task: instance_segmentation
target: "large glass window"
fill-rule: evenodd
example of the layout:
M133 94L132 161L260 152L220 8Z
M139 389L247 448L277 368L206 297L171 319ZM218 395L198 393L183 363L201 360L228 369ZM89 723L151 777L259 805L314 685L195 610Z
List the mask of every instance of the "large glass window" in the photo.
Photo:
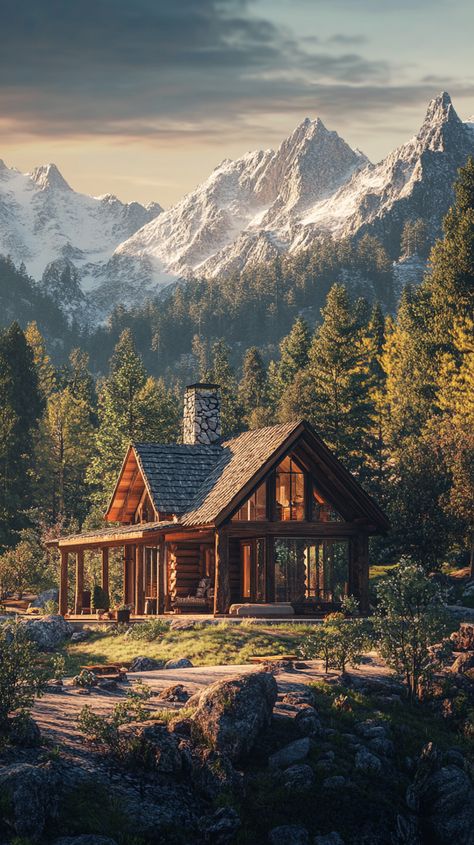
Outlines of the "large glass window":
M275 571L275 601L302 602L306 600L339 601L347 594L348 580L348 540L323 540L276 538L274 547Z
M313 483L312 488L312 506L311 510L312 514L312 520L316 522L338 522L343 521L340 515L324 498Z
M242 544L242 597L245 599L251 599L251 583L252 561L252 544L248 543Z
M250 497L233 517L231 521L258 521L266 519L266 484L262 483L257 489L254 494Z
M286 457L279 466L276 472L276 519L279 521L305 520L305 498L304 494L305 482L304 473L293 460L292 458Z

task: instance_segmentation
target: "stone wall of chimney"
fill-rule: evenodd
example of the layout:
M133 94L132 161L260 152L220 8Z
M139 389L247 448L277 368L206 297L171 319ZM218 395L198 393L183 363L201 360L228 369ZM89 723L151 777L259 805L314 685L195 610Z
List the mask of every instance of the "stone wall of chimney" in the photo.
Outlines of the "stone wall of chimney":
M221 435L219 386L211 384L194 384L186 388L184 402L183 435L183 443L192 445L199 444L209 445L220 439Z

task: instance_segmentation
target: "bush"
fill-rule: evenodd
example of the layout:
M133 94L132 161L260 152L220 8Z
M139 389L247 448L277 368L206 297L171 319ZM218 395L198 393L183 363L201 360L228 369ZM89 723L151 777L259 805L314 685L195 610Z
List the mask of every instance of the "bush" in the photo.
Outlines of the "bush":
M47 681L47 670L39 668L37 647L35 643L31 642L24 627L20 623L17 623L0 628L0 732L5 732L8 725L8 716L13 712L19 710L29 710L33 704L35 697L40 695Z
M92 609L97 610L102 609L100 610L108 611L110 606L110 601L108 595L99 584L95 584L93 588L92 595L91 599Z
M331 668L344 672L348 663L353 666L359 665L363 652L370 644L371 625L365 620L356 618L346 619L343 612L328 614L324 622L304 637L299 647L299 653L303 658L308 659L320 658L324 659L326 672ZM358 613L358 606L356 602L352 601L346 608L346 612Z
M139 680L127 694L126 700L115 705L111 716L103 716L95 713L89 705L85 705L80 712L78 719L79 728L89 742L101 748L106 752L118 757L122 757L129 751L128 740L125 747L119 731L120 726L135 721L142 721L148 718L149 714L144 705L153 693L148 686Z
M410 699L422 698L435 670L439 665L439 661L429 648L437 642L446 634L448 627L448 615L445 608L442 589L434 579L427 577L422 566L414 563L408 558L403 558L395 570L380 581L377 587L378 606L375 621L375 629L380 639L380 651L390 667L405 681Z
M134 625L131 629L128 635L130 639L137 640L145 640L149 642L161 638L170 631L169 623L159 619L153 619L139 625Z

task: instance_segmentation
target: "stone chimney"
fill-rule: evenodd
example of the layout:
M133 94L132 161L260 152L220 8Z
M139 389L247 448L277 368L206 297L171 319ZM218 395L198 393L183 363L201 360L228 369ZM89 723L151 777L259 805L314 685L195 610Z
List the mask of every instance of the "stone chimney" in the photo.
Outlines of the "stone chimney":
M218 441L221 435L219 386L215 384L197 383L186 387L184 402L183 439L184 444L193 445L199 444L208 445Z

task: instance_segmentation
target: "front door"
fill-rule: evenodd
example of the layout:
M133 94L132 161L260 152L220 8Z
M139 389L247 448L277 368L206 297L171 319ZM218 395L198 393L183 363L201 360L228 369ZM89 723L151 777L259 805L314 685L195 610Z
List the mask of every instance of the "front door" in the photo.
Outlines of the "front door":
M262 603L266 601L266 565L265 542L264 538L259 538L255 539L247 540L241 542L241 595L244 602Z

